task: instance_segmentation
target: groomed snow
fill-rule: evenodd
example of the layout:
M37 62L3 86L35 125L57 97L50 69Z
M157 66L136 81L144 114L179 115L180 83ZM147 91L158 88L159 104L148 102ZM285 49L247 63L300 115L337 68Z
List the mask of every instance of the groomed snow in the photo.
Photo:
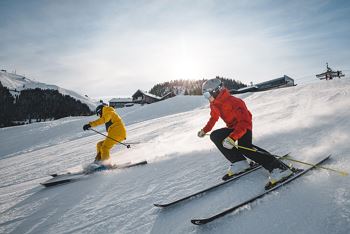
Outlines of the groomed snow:
M208 137L202 139L197 137L197 131L203 127L209 116L208 102L201 97L179 96L156 104L117 109L127 125L128 137L127 142L134 143L130 150L120 145L112 150L112 158L116 163L135 162L146 159L149 165L117 171L109 171L95 174L81 181L51 188L44 188L39 183L49 179L49 174L66 171L76 171L94 159L95 143L104 137L82 130L82 125L96 117L73 117L50 122L0 129L0 233L279 233L289 234L302 233L350 233L350 180L333 172L322 170L315 170L283 188L248 206L239 213L230 214L210 224L198 227L191 224L189 219L204 217L234 205L262 191L268 175L265 171L260 170L205 195L164 210L154 207L152 203L170 201L219 182L229 164L213 145ZM259 93L241 95L254 116L254 143L276 154L290 152L297 159L312 162L330 153L332 157L324 166L350 172L349 142L350 122L350 79L321 82ZM225 126L221 121L214 128Z

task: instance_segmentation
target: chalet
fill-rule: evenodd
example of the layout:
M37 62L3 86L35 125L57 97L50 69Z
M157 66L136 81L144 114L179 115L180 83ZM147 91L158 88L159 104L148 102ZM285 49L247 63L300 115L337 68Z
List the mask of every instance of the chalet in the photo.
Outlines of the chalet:
M293 79L286 75L285 75L282 77L278 78L264 82L256 84L246 87L236 90L230 90L230 93L235 94L250 92L266 91L267 90L281 88L286 87L295 86L294 81Z
M132 98L114 98L109 101L109 106L116 108L119 108L131 106L133 105L133 101Z
M134 103L143 104L150 104L162 100L162 98L152 94L146 92L141 90L137 90L132 96L132 100Z
M132 97L133 98L114 98L109 101L109 106L111 106L115 108L119 108L132 106L135 104L149 104L167 99L176 96L176 95L173 91L169 92L163 96L161 97L151 94L141 90L137 90Z
M175 91L170 91L172 92L169 92L163 96L162 95L161 100L163 100L174 97L177 95L173 92Z

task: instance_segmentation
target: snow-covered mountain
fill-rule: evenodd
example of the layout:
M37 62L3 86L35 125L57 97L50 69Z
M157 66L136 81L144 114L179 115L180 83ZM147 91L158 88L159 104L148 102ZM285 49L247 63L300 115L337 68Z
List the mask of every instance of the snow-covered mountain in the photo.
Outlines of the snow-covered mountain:
M350 178L325 170L314 170L288 185L235 213L230 214L205 226L193 226L189 219L205 217L232 206L263 191L268 175L263 169L254 172L216 190L167 209L155 208L152 203L172 200L202 189L219 182L229 164L211 142L209 138L197 138L197 131L203 127L209 117L209 109L207 101L203 97L179 96L155 104L121 109L117 110L127 124L127 142L134 143L129 150L120 145L112 150L112 159L118 163L148 160L148 165L134 168L97 173L77 182L51 188L44 188L39 183L48 180L51 173L80 170L81 166L92 161L95 155L95 143L104 138L91 132L83 132L82 125L95 118L94 116L67 118L54 121L0 129L0 233L244 233L293 234L297 233L320 234L334 233L345 234L350 232ZM311 163L331 153L332 157L324 166L350 172L350 79L322 81L310 84L258 93L240 94L253 114L255 144L279 155L289 152L297 159ZM220 121L215 128L225 125ZM304 165L295 164L298 168Z
M93 100L85 96L79 94L73 91L65 89L55 85L51 85L31 80L26 77L19 75L2 71L0 71L0 82L1 82L3 86L8 88L12 94L15 94L14 90L19 91L26 89L33 89L37 88L44 89L49 89L56 90L62 94L64 95L68 95L88 105L91 110L95 110L97 103Z

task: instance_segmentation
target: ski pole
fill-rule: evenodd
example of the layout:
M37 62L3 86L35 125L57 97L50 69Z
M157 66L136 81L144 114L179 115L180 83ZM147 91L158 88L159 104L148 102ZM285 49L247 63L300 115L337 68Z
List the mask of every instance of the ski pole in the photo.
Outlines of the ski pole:
M349 173L344 171L333 169L331 168L318 165L316 165L309 163L294 159L289 156L283 158L284 160L288 160L294 162L311 166L313 166L316 168L324 169L327 170L335 172L343 176L348 176L349 174ZM255 152L266 155L271 155L275 157L280 158L280 156L271 154L266 152L260 151L256 149L248 148L249 147L239 146L238 144L238 148L239 148L250 151ZM209 135L211 134L207 134L205 135Z
M128 148L130 148L130 144L126 144L119 141L104 134L98 131L91 128L89 129L97 133L106 137L119 143L127 147Z
M349 174L348 172L344 171L336 170L328 167L320 166L309 163L301 161L291 158L287 156L286 158L285 156L285 159L291 161L307 165L311 166L315 166L317 168L319 168L329 170L337 173L343 176L348 176Z
M302 164L303 164L311 166L315 166L313 167L323 169L335 172L343 176L348 176L349 174L348 172L337 170L327 167L317 165L302 161L294 159L289 156L287 156L283 158L283 159ZM255 152L263 154L275 156L279 157L281 156L274 155L264 152L258 150L245 147L241 146L238 146L238 148Z

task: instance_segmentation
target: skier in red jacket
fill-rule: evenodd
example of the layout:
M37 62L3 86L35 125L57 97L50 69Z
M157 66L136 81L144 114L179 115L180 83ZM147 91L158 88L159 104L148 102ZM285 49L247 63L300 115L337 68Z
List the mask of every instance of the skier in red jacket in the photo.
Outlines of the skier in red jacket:
M222 179L226 180L249 169L250 165L246 159L246 157L261 165L270 172L269 183L273 185L282 180L290 176L293 172L282 162L269 154L263 154L239 148L241 146L248 148L255 148L266 153L268 152L252 144L252 115L245 105L244 101L236 97L230 95L229 91L223 87L222 81L219 79L210 79L203 84L202 89L204 97L208 99L210 103L210 118L205 127L198 132L198 137L204 137L207 132L211 131L220 116L227 126L226 128L218 129L210 133L210 138L221 152L231 163L226 175Z

